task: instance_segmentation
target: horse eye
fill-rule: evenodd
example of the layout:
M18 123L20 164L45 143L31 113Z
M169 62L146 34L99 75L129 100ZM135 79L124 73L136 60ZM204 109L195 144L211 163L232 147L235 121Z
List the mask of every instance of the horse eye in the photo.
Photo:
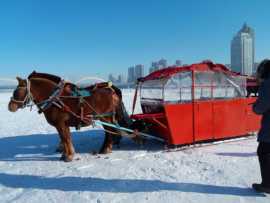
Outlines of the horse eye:
M13 94L14 99L17 95L17 91L16 89L13 93Z
M19 89L16 89L13 94L14 99L15 98L18 98L19 96Z

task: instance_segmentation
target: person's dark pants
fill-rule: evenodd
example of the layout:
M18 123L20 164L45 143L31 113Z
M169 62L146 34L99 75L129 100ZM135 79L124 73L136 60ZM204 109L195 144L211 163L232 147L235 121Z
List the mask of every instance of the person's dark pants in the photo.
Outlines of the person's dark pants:
M257 153L259 161L261 172L262 182L261 184L265 187L270 188L270 143L262 142L260 142L257 149Z

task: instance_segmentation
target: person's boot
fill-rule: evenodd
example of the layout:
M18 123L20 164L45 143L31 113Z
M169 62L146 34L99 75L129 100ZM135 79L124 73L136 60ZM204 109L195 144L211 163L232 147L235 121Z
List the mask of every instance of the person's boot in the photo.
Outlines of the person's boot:
M254 189L259 192L269 193L270 195L270 154L266 154L264 155L260 155L259 158L259 162L261 171L262 183L260 184L256 184L256 183L252 185L253 189Z
M262 184L261 182L261 184L255 183L253 185L252 183L252 188L258 192L261 192L270 194L270 187L267 187Z

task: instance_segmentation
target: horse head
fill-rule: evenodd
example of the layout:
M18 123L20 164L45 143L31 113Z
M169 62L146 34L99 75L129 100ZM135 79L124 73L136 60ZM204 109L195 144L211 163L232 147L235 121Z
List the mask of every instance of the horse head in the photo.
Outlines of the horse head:
M16 88L13 92L13 94L8 105L8 107L9 111L14 112L16 112L18 109L23 108L31 101L31 96L29 82L25 79L19 78L21 77L16 77L18 84Z

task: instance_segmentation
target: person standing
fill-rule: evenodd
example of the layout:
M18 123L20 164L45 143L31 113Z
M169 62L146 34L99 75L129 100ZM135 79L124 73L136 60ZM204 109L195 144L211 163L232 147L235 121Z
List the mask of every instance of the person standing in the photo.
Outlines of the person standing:
M259 65L256 74L257 80L259 87L258 97L256 101L253 105L253 110L257 115L262 115L261 126L259 131L257 140L259 144L258 143L257 153L260 167L262 182L259 184L255 182L252 186L256 191L261 192L270 193L270 60L265 58Z

